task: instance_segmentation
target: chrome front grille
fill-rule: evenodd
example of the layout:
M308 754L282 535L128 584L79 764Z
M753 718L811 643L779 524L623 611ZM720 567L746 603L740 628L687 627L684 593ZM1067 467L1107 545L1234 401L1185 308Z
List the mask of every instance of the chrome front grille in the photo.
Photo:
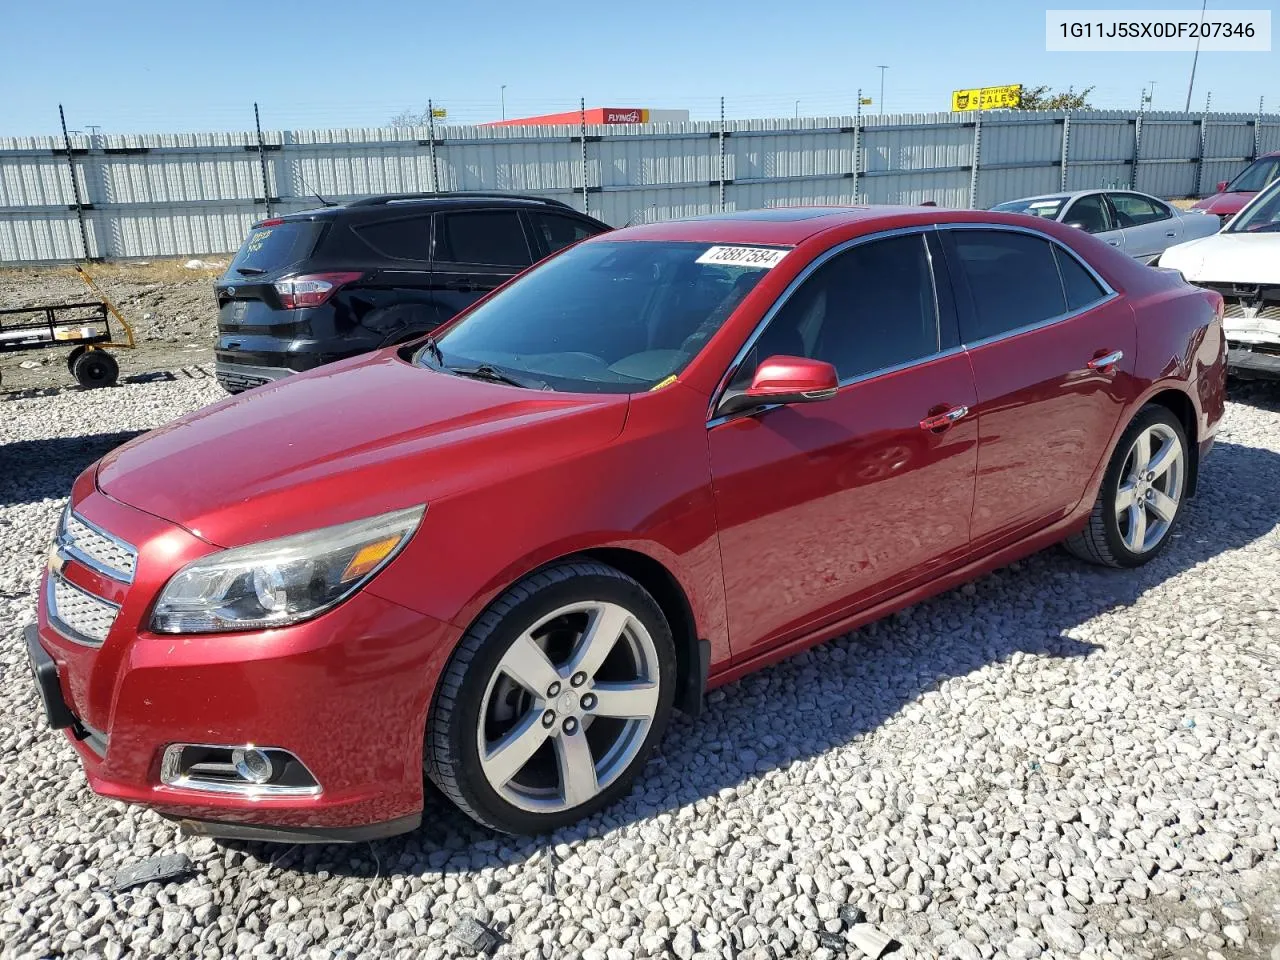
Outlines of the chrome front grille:
M128 583L133 580L138 555L132 546L108 534L79 517L75 513L67 511L59 527L57 545L61 552L104 575L121 582Z
M1239 300L1227 300L1224 305L1224 318L1231 319L1256 319L1272 321L1280 321L1280 304L1266 306L1256 310L1251 317Z
M118 607L73 585L56 572L50 571L48 578L49 585L46 600L50 619L55 627L70 639L91 646L100 646L105 640L118 612Z

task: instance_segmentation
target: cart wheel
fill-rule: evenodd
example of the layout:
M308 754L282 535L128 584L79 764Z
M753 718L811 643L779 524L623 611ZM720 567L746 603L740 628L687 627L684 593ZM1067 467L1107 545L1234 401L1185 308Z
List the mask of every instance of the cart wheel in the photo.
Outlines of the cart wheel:
M110 386L116 383L119 371L118 363L111 354L100 350L87 351L76 359L72 371L75 378L81 385L87 388Z
M87 347L82 345L74 348L68 355L66 360L68 371L74 375L75 365L78 359L87 352Z

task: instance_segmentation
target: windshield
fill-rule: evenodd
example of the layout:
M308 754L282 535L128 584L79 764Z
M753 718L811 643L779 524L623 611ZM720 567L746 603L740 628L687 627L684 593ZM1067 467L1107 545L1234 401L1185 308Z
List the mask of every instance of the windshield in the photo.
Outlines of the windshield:
M991 209L998 212L1021 213L1055 220L1068 197L1040 197L1010 201L996 205Z
M512 380L547 389L588 392L629 393L645 391L680 372L749 292L786 253L783 249L683 242L595 241L578 245L528 272L469 314L438 339L439 353L424 347L416 362L468 375L497 372Z
M1237 215L1224 232L1237 233L1280 232L1280 181L1274 181L1271 186L1257 196Z
M278 221L253 228L229 266L228 273L243 275L254 275L277 272L306 258L312 251L322 225L315 221L298 221Z
M1256 161L1248 167L1228 185L1227 192L1256 192L1261 191L1280 176L1280 158L1264 158Z

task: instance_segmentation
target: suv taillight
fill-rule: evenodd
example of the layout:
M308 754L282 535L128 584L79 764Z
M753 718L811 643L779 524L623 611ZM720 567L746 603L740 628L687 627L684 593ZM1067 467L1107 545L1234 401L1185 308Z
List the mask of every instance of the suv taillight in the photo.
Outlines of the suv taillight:
M364 274L357 272L327 272L291 277L275 282L274 287L283 309L294 309L319 306L323 304L342 286L361 278Z

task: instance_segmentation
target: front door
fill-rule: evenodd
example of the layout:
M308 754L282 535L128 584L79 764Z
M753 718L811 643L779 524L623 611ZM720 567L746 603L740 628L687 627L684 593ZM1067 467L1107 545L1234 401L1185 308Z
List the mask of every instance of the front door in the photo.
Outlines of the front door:
M834 620L850 609L896 591L961 557L968 545L976 460L975 392L968 359L958 348L949 301L944 299L942 321L932 280L931 245L923 231L855 244L821 263L780 306L735 373L730 390L744 388L759 362L773 355L807 356L834 363L843 385L835 398L712 421L709 430L710 456L728 607L730 640L735 657L748 657ZM928 419L950 412L939 424Z
M941 231L956 283L961 335L971 360L976 384L979 439L976 495L972 526L974 548L982 551L1065 517L1079 502L1092 475L1104 456L1127 396L1136 353L1136 327L1131 307L1113 294L1065 248L1037 234L1007 230L954 228Z

